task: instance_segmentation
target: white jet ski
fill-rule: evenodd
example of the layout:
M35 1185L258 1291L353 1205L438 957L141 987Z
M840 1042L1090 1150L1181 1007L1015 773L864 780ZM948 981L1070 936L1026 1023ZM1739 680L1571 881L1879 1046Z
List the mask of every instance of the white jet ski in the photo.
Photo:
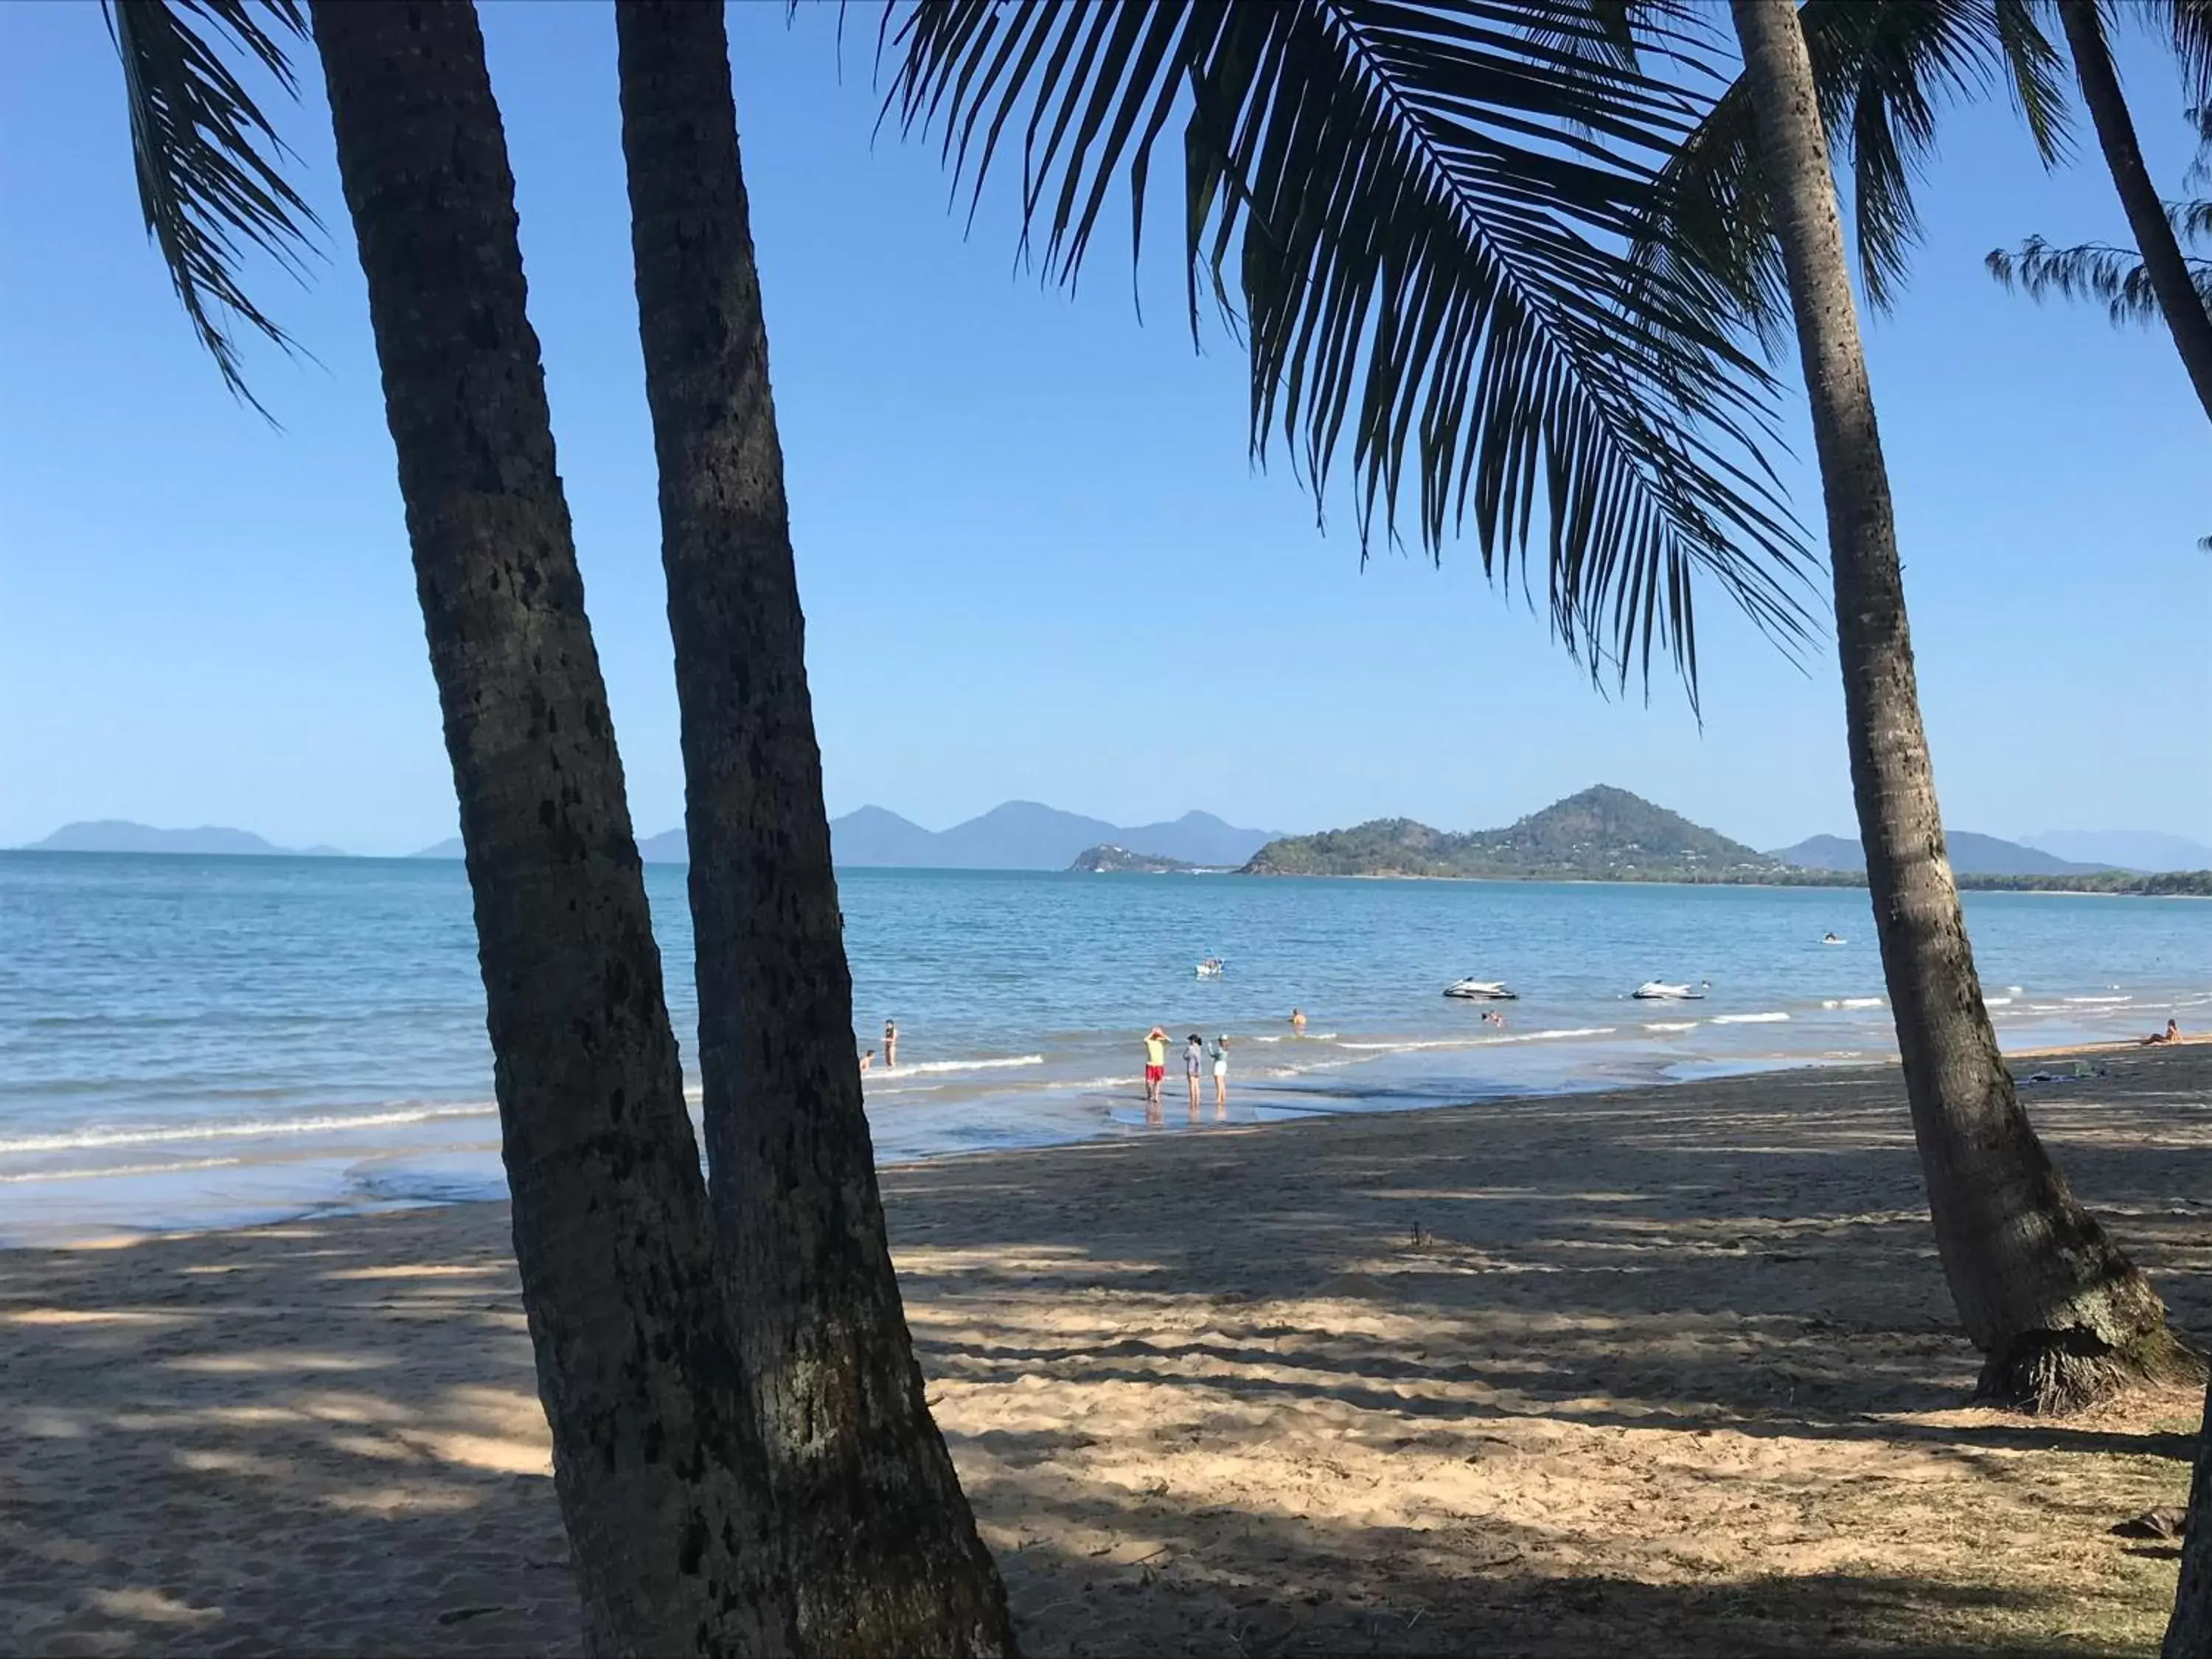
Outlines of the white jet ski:
M1207 957L1195 965L1195 976L1200 978L1222 976L1225 969L1225 960L1217 957Z
M1500 981L1486 981L1470 978L1462 980L1446 988L1441 994L1449 999L1475 1000L1517 1000L1517 994Z
M1640 985L1632 994L1635 1000L1702 1000L1710 988L1710 981L1702 981L1695 988L1686 983L1671 983L1651 981Z

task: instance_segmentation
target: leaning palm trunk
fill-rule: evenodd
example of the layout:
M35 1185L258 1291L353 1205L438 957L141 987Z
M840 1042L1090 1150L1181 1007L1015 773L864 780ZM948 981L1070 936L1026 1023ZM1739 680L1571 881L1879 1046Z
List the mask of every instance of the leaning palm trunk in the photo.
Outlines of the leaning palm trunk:
M344 192L356 232L473 895L519 1268L591 1649L601 1654L725 1654L789 1650L793 1626L764 1544L766 1476L712 1255L711 1227L609 714L555 459L538 344L526 316L510 171L473 9L438 0L315 0L313 27L325 75Z
M2209 1388L2195 1460L2175 1601L2161 1649L2161 1659L2212 1659L2212 1388Z
M2148 174L2094 0L2060 0L2059 9L2081 88L2151 286L2207 416L2212 416L2212 316L2197 287L2166 209Z
M2071 1195L2021 1110L1985 1010L1948 859L1917 699L1891 501L1809 61L1792 0L1734 0L1765 180L1784 257L1825 494L1852 779L1876 925L1940 1255L1966 1334L1986 1357L1979 1389L1988 1397L2045 1409L2078 1405L2130 1376L2176 1371L2188 1364L2148 1282Z
M696 945L703 1102L714 1215L807 1647L833 1653L1011 1654L1015 1647L1001 1584L926 1406L889 1252L853 1041L851 990L804 658L804 633L720 6L626 0L617 8L623 117L647 383L659 468L663 541L686 769L690 897Z

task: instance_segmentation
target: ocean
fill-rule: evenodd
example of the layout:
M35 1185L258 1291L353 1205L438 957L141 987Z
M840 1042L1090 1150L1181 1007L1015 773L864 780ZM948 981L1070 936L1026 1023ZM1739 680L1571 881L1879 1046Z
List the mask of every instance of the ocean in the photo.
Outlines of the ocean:
M1230 1039L1231 1121L1244 1123L1881 1058L1895 1052L1866 895L1861 890L1376 881L845 869L840 875L860 1048L897 1020L900 1066L866 1076L868 1113L880 1162L1145 1133L1138 1078L1146 1029ZM0 854L0 1243L21 1243L231 1224L318 1212L495 1196L504 1192L468 894L459 864L432 860ZM2189 1030L2212 1018L2212 906L2191 900L1973 892L1965 901L1984 984L2007 1049L2140 1036L2176 1017ZM690 1060L696 1018L683 869L655 865L646 872L678 1035ZM1462 976L1504 980L1519 993L1498 1028L1440 991ZM1638 1003L1626 994L1649 979L1711 983L1701 1002ZM1184 1120L1178 1040L1165 1092L1170 1128ZM1193 971L1209 955L1227 960L1218 979Z

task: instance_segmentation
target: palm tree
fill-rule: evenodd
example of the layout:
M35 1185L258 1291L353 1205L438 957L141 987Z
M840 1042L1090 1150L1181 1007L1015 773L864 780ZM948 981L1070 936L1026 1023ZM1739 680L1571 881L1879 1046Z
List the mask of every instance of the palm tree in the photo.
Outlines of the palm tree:
M554 454L538 343L527 319L509 166L472 6L448 0L314 0L312 30L325 76L341 174L362 258L422 606L454 775L478 935L518 1261L591 1649L602 1654L785 1652L794 1641L793 1613L769 1548L768 1480L725 1299L611 722ZM298 8L276 0L269 27L242 0L120 0L111 15L126 66L143 198L188 311L234 386L229 318L276 334L235 286L234 232L267 246L297 234L304 209L276 177L272 134L192 22L201 19L281 70L282 35L305 33Z
M1926 79L1963 88L1991 52L2008 65L2039 141L2053 143L2051 58L2019 0L1992 0L1990 11L1824 2L1799 16L1789 0L1738 4L1745 81L1716 99L1722 70L1695 8L1492 0L1312 0L1251 9L1199 1L1083 9L945 0L903 15L892 103L908 128L941 128L947 160L980 185L1010 127L1021 127L1024 222L1047 226L1047 270L1072 278L1125 157L1139 232L1152 143L1182 108L1193 326L1202 276L1227 308L1233 256L1250 349L1255 450L1279 418L1318 497L1347 426L1365 520L1393 514L1410 462L1429 549L1470 508L1484 567L1508 574L1544 509L1555 631L1626 675L1638 638L1647 665L1653 624L1695 684L1687 596L1692 572L1715 576L1762 622L1784 627L1794 544L1759 459L1771 382L1729 336L1794 311L1820 437L1850 757L1884 963L1940 1251L1963 1326L1987 1358L1978 1388L1988 1397L2055 1407L2184 1363L2149 1285L2070 1194L2020 1108L1984 1009L1946 854L1918 708L1893 530L1805 34L1833 62L1827 97L1856 109L1863 252L1898 252L1913 230L1905 180L1931 122Z
M2114 323L2148 322L2179 316L2179 323L2169 325L2178 347L2201 336L2212 342L2212 258L2188 252L2190 247L2212 245L2212 199L2160 203L2165 235L2155 240L2172 243L2171 258L2179 260L2193 297L2176 300L2153 282L2153 259L2142 251L2097 243L2057 247L2039 236L2028 237L2017 250L1994 249L1986 258L1987 269L1998 282L2039 299L2052 296L2100 301ZM2212 169L2212 107L2191 112L2199 133L2200 151L2188 182L2202 182ZM2124 154L2141 161L2124 103L2119 105L2112 124L2123 126Z
M2212 416L2212 317L2143 160L2111 53L2097 0L2057 0L2083 97L2138 249L2146 282L2166 324L2208 418ZM2193 59L2201 92L2212 49L2212 10L2179 0L2167 0L2185 64Z
M706 1128L713 1209L806 1647L818 1652L1012 1655L1015 1644L1003 1589L925 1402L887 1243L852 1036L852 997L804 656L804 633L720 7L688 0L618 0L616 15L640 319L659 465L665 563L682 721Z
M1827 144L1807 44L1792 0L1733 0L1765 186L1785 265L1826 497L1852 774L1876 922L1941 1256L1967 1334L1987 1355L1982 1392L2045 1407L2081 1403L2131 1376L2166 1374L2181 1358L2154 1291L2071 1194L2021 1110L1984 1004L1948 859L1918 704L1889 487L1859 331Z

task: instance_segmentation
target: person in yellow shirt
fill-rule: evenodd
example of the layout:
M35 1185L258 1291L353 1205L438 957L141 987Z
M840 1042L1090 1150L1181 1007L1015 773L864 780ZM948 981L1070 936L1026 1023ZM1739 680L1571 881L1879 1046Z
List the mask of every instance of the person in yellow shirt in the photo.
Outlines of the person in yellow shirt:
M1164 1122L1161 1094L1164 1072L1167 1036L1163 1028L1154 1025L1146 1037L1145 1091L1147 1125L1159 1127Z

